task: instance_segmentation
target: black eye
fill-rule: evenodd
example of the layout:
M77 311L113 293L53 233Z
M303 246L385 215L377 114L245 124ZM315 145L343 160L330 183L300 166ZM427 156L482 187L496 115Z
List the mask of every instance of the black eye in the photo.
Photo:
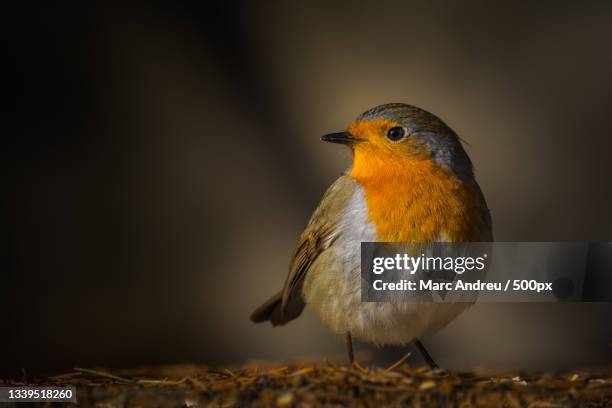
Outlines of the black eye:
M404 128L400 127L394 127L390 129L389 128L387 135L388 139L392 140L393 141L397 141L403 138L405 134Z

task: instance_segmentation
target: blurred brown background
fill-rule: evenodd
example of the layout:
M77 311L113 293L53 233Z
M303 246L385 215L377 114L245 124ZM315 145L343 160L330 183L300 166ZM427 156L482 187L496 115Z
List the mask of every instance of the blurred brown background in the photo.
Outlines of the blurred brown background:
M343 148L319 142L320 134L343 129L358 113L381 103L404 101L435 112L471 144L467 148L492 211L497 241L611 240L612 110L612 2L388 2L224 2L217 4L151 6L143 3L66 6L21 6L15 16L16 28L7 38L15 52L16 74L7 80L18 87L15 115L11 115L5 151L8 168L6 211L7 262L0 287L2 318L0 368L1 375L55 372L77 366L127 367L133 365L190 361L217 364L343 352L343 342L323 328L310 312L284 328L252 325L247 318L253 308L282 284L294 242L326 187L349 165L350 156ZM610 304L540 305L478 305L427 342L443 365L453 367L481 365L531 368L600 365L612 362Z

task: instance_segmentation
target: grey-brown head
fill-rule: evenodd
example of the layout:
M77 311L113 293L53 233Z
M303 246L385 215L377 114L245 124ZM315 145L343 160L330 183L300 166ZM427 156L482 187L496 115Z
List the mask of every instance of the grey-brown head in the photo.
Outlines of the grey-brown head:
M348 126L347 131L323 136L322 140L349 145L357 154L362 153L370 159L388 160L394 157L410 157L416 160L423 159L431 160L441 166L448 169L462 179L469 179L473 177L472 164L463 147L457 134L439 118L433 114L417 107L401 103L392 103L375 107L359 115L354 122Z

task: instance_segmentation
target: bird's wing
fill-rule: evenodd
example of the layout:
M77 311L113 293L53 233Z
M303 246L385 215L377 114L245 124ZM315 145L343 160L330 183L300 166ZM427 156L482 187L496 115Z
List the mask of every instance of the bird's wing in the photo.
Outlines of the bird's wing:
M323 251L327 250L342 233L342 227L339 223L344 211L356 188L356 182L349 176L343 175L331 185L324 195L318 207L313 214L305 230L299 238L292 260L289 267L289 272L282 291L280 315L286 316L288 304L289 306L295 297L301 299L301 288L307 273L313 263Z
M308 233L301 236L289 267L289 272L283 288L281 302L281 316L285 316L287 307L295 295L301 295L301 288L305 277L312 264L322 252L326 250L331 244L335 238L334 233L333 224L331 225L322 225L315 229L310 230Z
M348 176L344 175L334 182L326 192L304 231L299 239L289 267L289 272L283 288L253 312L250 319L257 323L268 321L274 326L284 324L300 315L305 305L302 296L301 290L306 274L320 254L329 248L335 239L342 234L343 226L339 224L343 214L356 188L356 182Z

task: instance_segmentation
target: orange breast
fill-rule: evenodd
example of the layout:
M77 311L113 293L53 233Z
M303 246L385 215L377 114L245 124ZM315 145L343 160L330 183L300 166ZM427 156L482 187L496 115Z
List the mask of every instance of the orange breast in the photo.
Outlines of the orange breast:
M442 239L460 242L479 241L483 239L482 222L483 206L476 191L453 175L450 171L439 166L432 161L424 157L409 159L391 157L383 162L369 160L356 154L351 175L364 189L368 209L369 219L375 226L379 240L389 242L428 242Z

